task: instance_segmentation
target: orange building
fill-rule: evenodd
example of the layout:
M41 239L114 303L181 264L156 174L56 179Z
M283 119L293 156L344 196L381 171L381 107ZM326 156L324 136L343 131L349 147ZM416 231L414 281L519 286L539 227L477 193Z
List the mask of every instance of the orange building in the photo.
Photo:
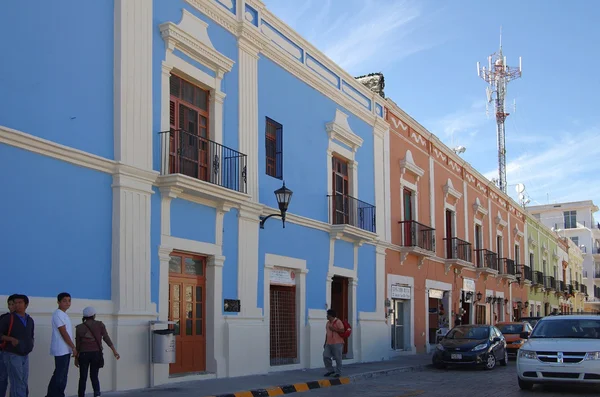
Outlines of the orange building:
M528 284L519 274L524 267L524 212L516 203L424 128L388 99L386 119L390 127L390 139L391 243L386 253L386 301L388 321L392 329L391 337L392 348L398 351L430 351L436 342L436 336L458 323L496 323L520 318L519 302L527 302Z

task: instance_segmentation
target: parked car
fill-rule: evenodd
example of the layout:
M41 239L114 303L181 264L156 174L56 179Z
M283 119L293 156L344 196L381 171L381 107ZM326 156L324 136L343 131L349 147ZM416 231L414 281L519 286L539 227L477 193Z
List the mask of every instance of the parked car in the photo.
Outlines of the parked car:
M489 325L460 325L451 329L440 341L436 346L432 359L433 365L438 368L443 368L448 365L472 365L481 366L488 370L494 369L498 361L506 367L508 360L505 337L496 327Z
M529 323L530 324L532 328L534 328L538 321L544 317L538 316L534 316L536 317L521 317L521 320L519 321L524 321Z
M524 332L521 337L527 339L520 349L517 356L517 371L519 388L529 390L537 383L551 383L566 384L571 383L594 384L600 384L600 315L561 315L545 317L538 322L531 333Z
M501 331L504 336L506 340L507 346L507 350L508 354L512 354L516 355L519 349L526 340L521 338L521 333L526 332L531 332L533 328L528 322L502 322L495 325Z

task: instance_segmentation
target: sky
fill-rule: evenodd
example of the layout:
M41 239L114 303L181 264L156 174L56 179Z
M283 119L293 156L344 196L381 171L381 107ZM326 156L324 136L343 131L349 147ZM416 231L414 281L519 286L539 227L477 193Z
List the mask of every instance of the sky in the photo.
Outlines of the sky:
M486 117L486 83L477 76L476 63L487 64L487 57L498 50L501 28L503 51L509 66L517 66L522 56L522 77L508 84L506 134L507 192L516 200L515 184L524 183L531 205L592 199L600 207L600 102L595 94L600 92L600 78L594 70L599 69L600 49L600 2L581 0L569 2L561 0L507 0L500 2L465 0L263 0L267 8L353 76L382 71L385 78L385 95L450 147L465 146L467 150L461 156L480 172L490 179L498 176L496 126L492 104ZM594 217L600 222L600 211Z

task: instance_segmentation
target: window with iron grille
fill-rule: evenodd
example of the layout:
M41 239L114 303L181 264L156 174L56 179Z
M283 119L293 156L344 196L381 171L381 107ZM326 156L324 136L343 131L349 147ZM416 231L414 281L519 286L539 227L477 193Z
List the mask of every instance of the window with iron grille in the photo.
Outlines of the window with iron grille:
M267 117L266 120L265 143L266 155L266 174L278 179L283 179L283 145L282 138L283 126L275 121Z

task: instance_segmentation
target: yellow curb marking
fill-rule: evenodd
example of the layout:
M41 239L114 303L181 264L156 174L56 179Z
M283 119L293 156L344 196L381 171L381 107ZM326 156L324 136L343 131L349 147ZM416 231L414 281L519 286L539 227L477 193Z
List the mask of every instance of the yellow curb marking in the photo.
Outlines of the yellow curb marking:
M324 380L319 380L318 382L321 388L323 388L330 387L331 385L330 381L326 379L322 379Z
M294 386L297 392L302 392L309 391L308 385L305 383L296 383L298 384L294 384Z
M274 388L270 388L266 389L267 392L269 396L277 396L284 395L284 394L283 390L279 387L272 387Z

